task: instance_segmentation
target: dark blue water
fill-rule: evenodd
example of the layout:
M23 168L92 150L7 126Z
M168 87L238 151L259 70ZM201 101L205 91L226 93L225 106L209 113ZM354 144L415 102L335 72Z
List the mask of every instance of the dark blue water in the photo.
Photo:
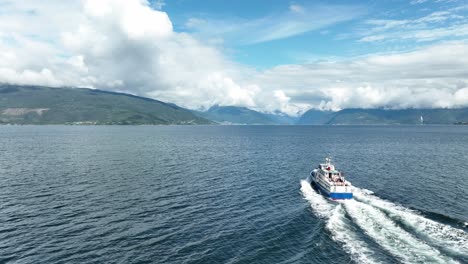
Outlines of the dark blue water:
M0 126L0 263L350 263L445 263L468 262L468 126L309 126L140 126L136 127L102 126L83 127L73 126ZM308 172L328 154L332 155L338 168L342 169L356 188L356 200L339 203L328 201L313 191L305 180Z

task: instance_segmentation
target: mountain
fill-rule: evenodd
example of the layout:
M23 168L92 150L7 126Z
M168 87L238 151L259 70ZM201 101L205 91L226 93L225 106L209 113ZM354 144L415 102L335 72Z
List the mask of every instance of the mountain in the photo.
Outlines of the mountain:
M238 124L261 125L268 125L289 124L293 124L295 121L293 117L290 117L285 114L279 112L270 114L266 113L262 113L245 107L231 106L223 106L215 105L210 108L206 111L194 111L195 114L199 116L216 122L222 124Z
M299 119L296 124L301 125L318 125L327 124L328 122L335 113L336 112L328 111L323 111L314 109L310 109L302 115Z
M299 117L297 117L291 116L279 111L275 111L274 113L264 113L265 117L266 116L275 122L275 124L282 125L293 125L297 123L299 119Z
M221 106L215 105L210 108L204 112L196 112L199 116L204 118L210 120L223 124L239 124L262 125L272 125L276 122L266 115L262 113L250 109L245 107L229 106Z
M461 108L459 109L403 109L399 110L379 109L346 109L335 112L314 110L310 110L303 114L298 123L306 125L315 124L330 124L349 125L372 124L421 124L421 118L422 116L425 124L451 124L464 122L468 121L468 108Z
M191 111L173 104L127 94L82 88L55 88L38 86L0 85L0 124L211 124L215 122L225 124L241 124L274 125L290 124L311 125L329 124L335 125L384 124L420 124L421 115L425 124L462 124L468 122L468 108L452 109L405 109L399 110L377 109L345 109L337 112L316 110L312 109L306 112L299 118L292 117L280 112L264 113L243 107L215 105L206 111Z
M151 99L127 94L82 88L56 88L37 86L0 85L0 123L21 124L143 124L209 124L213 122L195 115L191 111L174 105Z
M420 124L421 122L420 118L423 116L424 124L453 124L457 122L462 122L468 120L468 108L462 108L458 109L409 109L395 110L373 109L347 109L339 111L327 122L330 124Z

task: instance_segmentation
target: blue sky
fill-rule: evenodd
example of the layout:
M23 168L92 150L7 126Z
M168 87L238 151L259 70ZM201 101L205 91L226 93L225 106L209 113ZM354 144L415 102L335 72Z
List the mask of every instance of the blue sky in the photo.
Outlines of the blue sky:
M426 30L445 28L460 22L460 16L466 17L468 9L459 7L467 4L466 1L402 0L376 1L274 1L260 0L223 1L209 0L202 1L186 0L167 0L161 8L171 16L175 31L192 33L203 41L210 42L220 41L228 56L238 62L258 68L265 68L281 64L304 63L321 59L354 57L374 53L386 53L408 51L437 42L465 38L466 36L458 36L448 35L440 37L424 39L398 38L399 31ZM438 12L446 12L457 8L461 9L447 16L442 15L437 19L418 24L414 21ZM387 39L363 42L363 38L378 35L378 31L387 35L395 34ZM290 24L286 31L270 37L266 36L285 25ZM397 27L387 27L392 22L407 22ZM264 35L266 39L259 39Z
M77 0L0 0L0 83L27 84L52 86L85 87L129 93L174 103L192 109L206 109L215 104L243 106L265 112L281 111L293 115L298 115L309 109L337 110L347 108L451 108L468 107L468 0L311 1L245 0L234 1L206 0Z

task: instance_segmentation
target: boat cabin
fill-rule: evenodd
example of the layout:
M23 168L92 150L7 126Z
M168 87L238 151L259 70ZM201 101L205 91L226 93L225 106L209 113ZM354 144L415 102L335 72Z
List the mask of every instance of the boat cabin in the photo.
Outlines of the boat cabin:
M344 179L344 174L337 170L335 168L333 164L331 164L331 159L327 158L325 164L320 164L318 170L319 168L319 174L330 183L333 185L342 186L348 186L348 182Z

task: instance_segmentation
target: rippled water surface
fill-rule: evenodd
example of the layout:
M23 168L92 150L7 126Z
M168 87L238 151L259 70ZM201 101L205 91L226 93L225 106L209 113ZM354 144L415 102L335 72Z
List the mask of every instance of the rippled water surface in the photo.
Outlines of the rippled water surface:
M138 126L134 127L102 126L0 126L0 263L349 263L468 263L468 126L179 126ZM317 194L306 181L307 173L328 154L332 155L338 168L342 169L356 188L354 201L332 202Z

